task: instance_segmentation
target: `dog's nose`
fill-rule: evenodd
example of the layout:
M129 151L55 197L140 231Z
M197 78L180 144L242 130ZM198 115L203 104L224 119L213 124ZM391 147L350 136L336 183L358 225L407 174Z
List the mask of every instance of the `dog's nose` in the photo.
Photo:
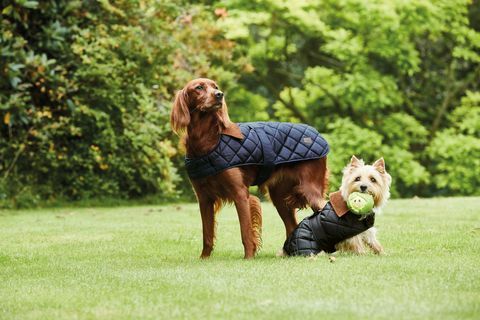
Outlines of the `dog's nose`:
M222 99L224 95L223 92L222 92L218 90L216 90L214 94L216 95L214 96L218 99L216 100L220 100Z
M365 192L367 190L367 186L365 185L361 185L360 188L362 192Z

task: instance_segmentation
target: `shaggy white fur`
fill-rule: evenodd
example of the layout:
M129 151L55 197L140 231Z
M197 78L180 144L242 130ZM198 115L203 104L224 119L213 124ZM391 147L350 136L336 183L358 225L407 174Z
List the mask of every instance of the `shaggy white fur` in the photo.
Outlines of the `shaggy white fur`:
M389 198L390 194L391 176L386 172L384 159L380 158L371 165L365 165L363 160L359 160L354 156L352 156L350 163L344 168L342 182L340 189L343 199L346 201L352 192L365 192L371 194L374 199L374 206L373 210L375 214L379 214ZM376 237L377 229L373 227L354 237L344 240L336 245L337 251L350 252L361 254L366 252L368 246L374 253L379 254L383 253L383 248Z

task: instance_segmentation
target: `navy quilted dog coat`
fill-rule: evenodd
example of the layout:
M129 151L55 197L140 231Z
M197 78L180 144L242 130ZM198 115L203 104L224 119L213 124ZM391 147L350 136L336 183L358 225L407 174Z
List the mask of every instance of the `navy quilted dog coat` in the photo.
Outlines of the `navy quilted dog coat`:
M192 179L198 179L217 174L225 169L247 165L260 165L260 171L253 185L261 184L267 180L276 165L323 158L329 153L329 147L327 142L313 127L303 124L298 124L278 122L250 122L248 123L237 123L243 135L243 140L228 135L222 134L216 147L206 155L198 158L185 158L185 163L188 175Z
M340 242L363 232L374 226L375 217L374 213L364 217L354 214L348 210L339 192L335 192L330 195L330 200L323 209L302 220L295 230L290 234L284 244L283 248L286 254L290 256L305 256L318 254L322 251L329 253L336 251L335 245Z

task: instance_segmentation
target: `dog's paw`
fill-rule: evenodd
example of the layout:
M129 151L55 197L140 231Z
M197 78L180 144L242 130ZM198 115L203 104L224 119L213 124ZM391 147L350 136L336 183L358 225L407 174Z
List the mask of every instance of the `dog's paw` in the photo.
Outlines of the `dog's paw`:
M305 258L308 260L313 260L313 261L317 260L317 255L313 254L310 255Z
M276 256L277 257L286 257L287 255L283 248L281 248L281 249L277 251Z

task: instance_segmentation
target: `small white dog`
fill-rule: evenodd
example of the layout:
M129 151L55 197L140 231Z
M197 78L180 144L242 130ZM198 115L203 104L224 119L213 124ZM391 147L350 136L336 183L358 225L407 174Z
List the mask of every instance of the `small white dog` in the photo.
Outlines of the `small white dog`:
M392 177L386 172L384 159L380 158L371 165L365 165L363 161L358 159L354 156L352 156L350 163L343 171L342 184L340 188L341 195L345 201L352 192L362 192L372 194L374 201L374 205L373 212L376 214L380 213L390 196L390 188ZM380 254L384 251L382 246L376 237L376 228L372 227L367 230L353 237L347 239L338 243L335 247L338 251L345 252L352 252L361 254L366 252L367 247L371 248L375 254Z
M371 165L367 165L353 155L349 164L344 170L342 184L339 191L330 194L329 200L321 210L315 212L310 216L302 220L288 237L279 255L298 256L314 256L323 252L332 253L336 251L351 252L359 254L365 253L367 248L371 248L375 254L380 254L384 251L376 236L376 230L374 226L375 216L385 204L390 195L391 176L386 172L383 157L376 161ZM374 206L371 212L364 215L357 215L350 211L347 204L348 196L354 192L369 193L373 198Z

